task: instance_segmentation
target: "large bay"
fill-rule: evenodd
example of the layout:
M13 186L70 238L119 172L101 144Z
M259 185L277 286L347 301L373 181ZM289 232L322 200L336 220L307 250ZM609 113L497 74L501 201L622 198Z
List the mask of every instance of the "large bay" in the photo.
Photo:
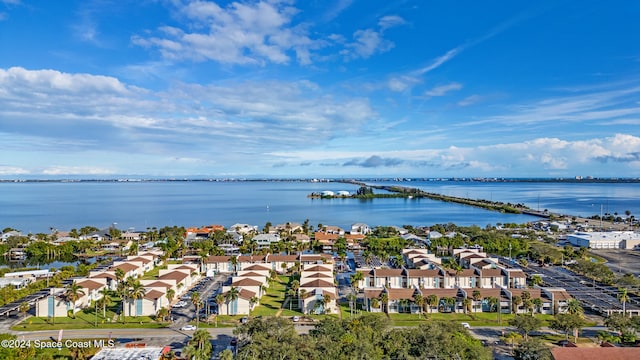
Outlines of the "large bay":
M307 197L308 193L326 190L355 192L357 186L340 183L255 181L241 182L173 181L169 182L44 182L0 183L0 228L11 227L28 233L49 232L51 227L64 230L90 225L103 228L117 222L117 228L142 230L169 225L196 226L211 224L231 225L235 223L247 223L261 227L266 223L302 222L307 218L314 227L320 223L350 228L351 223L364 222L370 225L428 225L451 222L461 225L484 225L509 222L522 223L538 219L532 216L504 214L466 206L423 199L376 199L365 201L350 199L312 199ZM525 204L533 208L547 209L556 212L586 216L600 213L601 205L605 211L623 213L628 210L635 214L640 213L640 184L622 183L611 184L591 183L526 183L426 182L403 182L398 184L449 195Z

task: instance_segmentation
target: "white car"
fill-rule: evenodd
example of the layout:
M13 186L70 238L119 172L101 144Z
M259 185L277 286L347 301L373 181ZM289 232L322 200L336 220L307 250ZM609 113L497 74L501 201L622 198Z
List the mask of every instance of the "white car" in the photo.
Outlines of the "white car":
M292 319L293 322L299 322L300 319L299 316L293 316Z
M196 326L192 325L187 325L183 326L180 330L183 331L192 331L196 330Z
M464 327L463 328L467 329L471 329L470 325L468 324L470 323L463 322L460 324Z

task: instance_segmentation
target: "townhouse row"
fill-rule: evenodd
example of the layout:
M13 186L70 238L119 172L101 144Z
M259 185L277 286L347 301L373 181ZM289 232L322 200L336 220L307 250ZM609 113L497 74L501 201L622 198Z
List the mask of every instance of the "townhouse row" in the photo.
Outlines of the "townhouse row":
M160 265L160 252L149 252L134 256L129 256L123 261L116 261L106 271L93 271L86 277L73 280L80 288L81 292L78 301L72 302L65 295L67 288L51 288L49 296L40 300L36 304L36 316L45 317L55 317L66 316L70 311L75 313L92 305L92 302L100 300L104 295L104 289L115 291L118 287L118 278L115 273L119 268L124 274L123 281L129 278L139 279L147 272ZM152 316L157 314L160 309L171 306L168 295L170 288L174 294L172 300L178 298L183 294L199 280L198 266L194 264L168 264L166 269L161 269L156 279L139 280L144 289L144 296L139 299L127 299L124 305L124 316Z
M454 266L444 267L440 259L425 249L403 249L403 258L407 267L396 269L383 268L365 269L359 270L363 277L353 286L364 290L365 306L369 311L405 312L418 313L421 307L415 302L420 296L424 301L424 307L427 311L448 312L482 312L521 313L534 311L539 313L552 314L566 311L567 305L571 297L564 289L539 287L527 288L527 276L522 270L507 268L500 266L497 258L492 258L478 248L453 250ZM379 304L384 297L389 303ZM425 301L431 297L433 302Z
M260 304L260 300L269 286L269 280L272 272L283 273L293 269L300 273L299 287L295 297L291 297L289 301L297 301L298 308L305 313L320 313L337 311L337 291L334 283L333 268L333 262L331 256L325 254L269 255L243 256L211 256L202 262L202 271L209 276L220 273L233 273L230 285L223 286L222 291L225 300L223 309L219 309L219 313L225 313L229 315L248 315L253 308Z

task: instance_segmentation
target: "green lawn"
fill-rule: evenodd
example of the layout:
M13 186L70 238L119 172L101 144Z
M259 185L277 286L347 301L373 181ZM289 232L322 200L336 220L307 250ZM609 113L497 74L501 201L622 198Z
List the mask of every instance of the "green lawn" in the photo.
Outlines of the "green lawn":
M271 283L266 292L260 300L260 305L256 306L251 313L251 316L275 316L282 306L287 285L290 280L290 276L283 276L278 276L278 280L273 283Z
M95 314L82 311L77 313L75 319L67 317L57 317L53 320L45 317L29 317L24 321L10 328L16 331L34 331L43 330L66 329L92 329L96 328L96 318ZM97 319L97 328L162 328L168 326L168 323L157 322L153 319L147 316L133 317L127 317L124 325L121 321L115 322L105 321L100 314Z

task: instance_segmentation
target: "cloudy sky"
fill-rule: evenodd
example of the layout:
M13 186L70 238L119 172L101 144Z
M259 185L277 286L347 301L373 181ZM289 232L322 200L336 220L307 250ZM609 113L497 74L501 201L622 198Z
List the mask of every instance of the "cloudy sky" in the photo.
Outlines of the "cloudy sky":
M182 0L84 0L80 1L0 0L0 178L67 176L107 177L123 175L239 177L289 177L384 176L429 177L477 176L496 177L570 177L574 176L639 177L640 169L640 1L561 1L285 0L194 1Z

